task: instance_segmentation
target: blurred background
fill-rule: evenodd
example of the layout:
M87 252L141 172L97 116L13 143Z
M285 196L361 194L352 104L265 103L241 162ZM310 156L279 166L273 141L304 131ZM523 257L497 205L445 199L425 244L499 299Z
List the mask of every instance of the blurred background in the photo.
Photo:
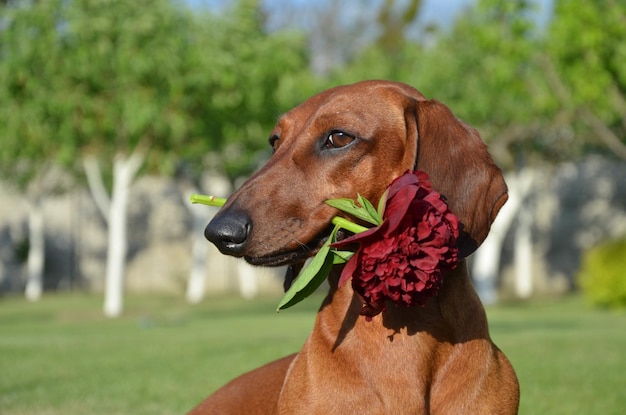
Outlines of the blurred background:
M122 312L122 286L131 292L169 292L199 302L206 293L236 292L246 297L281 289L282 271L256 270L220 255L202 239L202 231L214 210L188 204L188 194L198 192L225 196L270 156L266 137L279 115L318 91L339 84L374 78L402 81L447 104L460 117L478 129L506 175L511 197L484 247L473 257L474 279L484 303L585 289L584 276L607 280L588 284L590 291L602 289L621 298L600 300L626 303L626 285L597 275L597 257L618 250L599 266L624 274L626 219L626 6L621 2L454 0L365 0L352 2L283 0L253 1L155 1L3 1L0 12L0 293L23 293L32 301L48 291L83 291L107 293L106 313L114 317Z
M261 298L266 295L280 296L284 270L255 269L219 254L201 234L216 209L188 203L190 192L227 196L270 156L267 136L278 116L324 88L365 79L387 79L405 82L449 106L456 115L478 129L507 178L511 198L496 220L488 240L471 259L474 283L485 305L525 304L533 301L584 295L588 304L614 309L626 306L626 5L622 0L579 1L567 0L364 0L347 2L291 0L0 0L0 309L24 297L33 302L54 293L66 299L85 294L97 297L107 318L124 316L124 296L148 295L174 297L196 305L206 298Z

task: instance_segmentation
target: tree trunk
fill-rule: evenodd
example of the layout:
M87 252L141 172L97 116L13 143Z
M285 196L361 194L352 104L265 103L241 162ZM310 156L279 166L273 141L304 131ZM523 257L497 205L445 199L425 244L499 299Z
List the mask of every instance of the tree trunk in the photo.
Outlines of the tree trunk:
M193 218L192 268L190 274L187 287L186 296L187 301L191 303L199 303L205 297L206 273L207 261L209 253L209 243L204 237L204 230L206 226L218 209L214 207L208 208L205 206L194 206L189 203L187 205ZM230 182L225 178L216 174L209 177L206 186L209 194L221 197L228 197L232 190ZM197 188L188 182L182 189L184 200L188 201L189 194L198 192Z
M34 202L30 204L29 209L28 221L29 247L27 262L27 282L25 290L25 295L28 300L33 301L39 300L43 291L43 273L45 254L45 243L44 220L43 213L39 197L36 197Z
M501 252L505 237L514 219L529 191L533 178L533 174L531 168L525 168L516 174L507 174L505 178L509 188L509 199L500 211L491 227L489 235L473 256L472 277L478 293L484 304L492 304L497 302L497 279L500 263Z
M205 285L206 265L208 253L208 241L204 238L203 233L204 228L208 222L206 216L202 214L198 209L190 209L193 216L193 229L194 231L192 249L192 266L187 287L186 296L187 301L191 303L198 303L204 298L205 290Z
M83 158L83 166L86 174L88 186L91 195L97 208L100 212L106 223L108 224L110 208L110 198L105 187L98 161L94 156L87 156Z
M478 294L483 304L488 305L494 304L498 302L497 285L497 278L503 241L508 225L496 225L495 222L489 235L478 250L474 255L472 267L472 278ZM502 222L507 221L503 219Z
M118 317L123 311L123 293L125 265L127 250L127 210L130 187L143 161L143 155L134 152L130 157L126 158L118 155L114 161L112 194L109 213L108 234L108 245L105 286L104 313L106 317Z
M241 296L245 299L253 299L257 295L258 291L258 278L257 274L252 266L245 262L240 259L237 263L237 267L239 283L239 291Z
M515 273L516 277L515 282L515 290L517 298L528 299L532 294L533 289L532 266L532 239L531 234L532 216L528 209L522 209L518 217L515 239L514 255Z

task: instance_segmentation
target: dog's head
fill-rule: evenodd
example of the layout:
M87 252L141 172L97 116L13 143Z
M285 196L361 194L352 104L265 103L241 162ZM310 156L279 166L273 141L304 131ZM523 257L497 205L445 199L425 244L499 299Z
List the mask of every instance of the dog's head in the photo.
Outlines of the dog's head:
M473 252L485 238L497 213L507 198L507 190L500 170L493 162L477 132L454 116L446 106L434 100L427 100L420 92L405 84L381 81L366 81L333 88L314 96L282 116L270 135L269 141L274 153L268 162L235 192L206 228L205 236L225 254L243 257L250 263L260 265L281 265L301 262L315 253L330 233L332 218L339 212L324 202L329 199L342 197L355 199L358 193L376 203L392 180L410 169L423 170L430 175L433 188L445 196L452 211L459 217L462 229L459 245L461 255L466 256Z

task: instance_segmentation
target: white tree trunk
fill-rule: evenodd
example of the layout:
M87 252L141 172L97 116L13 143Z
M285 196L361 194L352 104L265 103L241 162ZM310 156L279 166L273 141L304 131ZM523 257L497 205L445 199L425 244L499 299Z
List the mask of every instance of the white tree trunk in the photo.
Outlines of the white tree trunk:
M86 174L89 191L98 209L106 222L108 223L110 208L110 198L105 187L98 161L94 156L87 156L83 158L83 166Z
M195 206L189 203L187 205L193 218L192 266L188 282L186 293L186 298L189 303L198 303L204 299L206 288L207 259L209 255L209 243L204 237L204 229L218 209L214 207L200 206ZM230 182L226 178L216 175L208 178L207 187L210 194L221 197L228 197L232 190ZM189 194L198 192L199 191L190 185L183 191L184 200L188 201Z
M533 289L532 262L532 239L531 234L532 216L528 209L524 209L519 213L515 237L514 258L516 280L515 278L515 290L517 298L527 299L532 295Z
M238 276L239 280L239 287L240 295L245 299L252 299L257 295L258 291L258 277L254 267L245 262L240 259L237 263Z
M474 255L472 267L472 277L475 284L476 290L484 305L488 305L495 304L498 300L497 289L496 285L501 253L502 244L504 237L501 233L495 233L492 226L492 231ZM506 231L503 226L503 231Z
M108 317L116 317L122 314L123 306L123 296L124 276L127 247L127 210L130 187L143 161L143 155L134 152L130 157L126 158L118 155L114 161L112 194L109 213L108 244L105 287L104 314Z
M28 300L33 301L39 300L43 291L43 273L45 254L45 244L44 221L43 213L39 198L37 198L29 207L28 223L29 243L29 249L27 261L27 281L25 291L25 295Z
M472 276L475 283L477 292L484 304L492 304L497 302L497 279L500 262L502 247L506 235L513 221L529 191L533 178L533 172L528 168L524 168L518 174L512 173L506 175L506 180L509 190L509 198L507 202L502 208L491 227L489 235L473 256Z
M192 266L186 292L186 298L189 303L198 303L204 298L205 290L205 285L206 265L208 253L208 242L203 235L203 230L207 223L207 216L200 213L198 209L191 209L193 217L193 230L194 232L192 246Z
M498 301L497 288L497 279L503 242L509 228L514 218L518 208L515 198L512 194L508 202L503 206L491 227L490 233L474 255L472 266L472 277L476 287L477 292L483 303L487 305L493 304Z

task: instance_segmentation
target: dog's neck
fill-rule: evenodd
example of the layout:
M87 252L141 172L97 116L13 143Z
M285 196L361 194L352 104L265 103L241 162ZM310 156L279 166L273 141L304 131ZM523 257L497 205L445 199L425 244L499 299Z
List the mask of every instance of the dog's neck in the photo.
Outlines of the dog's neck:
M489 339L487 320L484 309L471 283L465 260L463 259L455 269L445 274L443 285L436 296L430 299L425 306L398 307L390 303L385 311L369 320L359 314L362 304L348 282L339 287L338 283L342 268L335 267L329 277L330 290L319 311L317 324L321 323L326 329L327 341L333 341L333 349L339 347L352 330L354 335L379 336L383 331L391 341L397 335L431 334L439 341L453 344L479 338Z
M441 388L444 379L463 383L455 377L445 378L451 373L446 370L457 370L464 375L483 376L485 359L493 359L494 348L489 338L485 312L470 282L465 261L461 261L457 268L444 276L444 284L437 295L429 300L425 306L399 307L389 304L386 311L368 320L359 314L362 304L349 282L338 286L341 268L335 267L329 277L330 290L318 313L313 331L301 351L293 361L283 384L279 406L284 413L295 413L294 408L298 408L305 413L320 413L311 408L320 401L302 399L303 396L330 396L340 388L349 388L353 393L341 398L350 401L344 404L345 408L361 408L360 414L368 410L372 413L428 413L430 393ZM450 387L454 390L465 387L460 384ZM391 384L397 393L389 392ZM445 407L446 403L439 402L440 407Z

